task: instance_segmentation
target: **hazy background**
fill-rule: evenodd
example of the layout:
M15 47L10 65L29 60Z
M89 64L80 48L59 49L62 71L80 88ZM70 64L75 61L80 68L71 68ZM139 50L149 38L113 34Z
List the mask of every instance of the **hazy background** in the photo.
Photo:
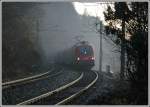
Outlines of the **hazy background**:
M96 66L92 69L98 70L99 62L99 34L95 32L96 27L94 25L96 18L92 16L88 16L85 9L85 15L82 16L77 13L71 3L47 3L49 4L45 4L42 6L38 6L44 11L44 15L39 20L40 25L39 28L40 29L39 34L39 41L47 58L45 59L47 59L51 58L51 54L52 55L63 49L68 48L75 44L78 41L74 38L77 36L81 36L81 40L86 40L93 44L95 53L96 61ZM106 65L110 65L112 69L112 71L116 72L119 71L120 68L119 53L115 53L112 51L116 50L115 46L111 41L107 42L104 38L103 41L103 62L102 60L103 66L103 70L105 70Z
M66 2L62 2L40 3L17 3L3 3L3 37L2 35L3 43L3 75L7 75L11 72L19 72L17 73L23 72L27 70L31 71L26 68L32 69L36 65L41 64L49 64L54 61L54 56L59 52L74 45L77 41L77 36L82 40L86 40L93 44L95 57L96 60L95 65L93 68L95 70L99 70L99 34L95 30L96 28L94 24L97 19L93 16L89 16L87 10L85 10L83 15L78 14L74 7L72 3ZM110 65L112 72L119 72L120 68L120 54L112 52L117 49L114 44L109 40L103 39L103 51L102 70L105 71L106 69L106 65Z

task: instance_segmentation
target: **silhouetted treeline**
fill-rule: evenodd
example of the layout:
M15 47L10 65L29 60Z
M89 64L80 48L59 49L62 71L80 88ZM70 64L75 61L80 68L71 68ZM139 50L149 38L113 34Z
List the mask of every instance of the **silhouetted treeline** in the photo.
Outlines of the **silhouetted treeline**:
M121 61L125 64L120 66L124 66L123 73L123 77L120 78L129 79L131 83L131 90L130 94L135 98L134 101L138 104L147 104L148 102L148 2L133 2L129 4L128 4L124 2L116 2L114 7L114 11L110 6L108 6L107 11L104 12L105 18L105 19L108 23L108 26L105 26L107 35L108 34L115 34L114 37L110 37L113 38L117 38L113 41L122 47L122 46L124 47L120 49L123 50L123 53L121 52ZM117 28L117 25L120 25L122 27L121 29ZM119 72L122 72L122 68L121 71Z
M41 61L39 52L36 50L38 50L36 40L36 30L35 32L36 27L35 22L34 24L33 18L28 15L27 12L31 9L32 5L26 5L26 3L22 4L22 5L15 3L11 3L7 2L9 3L3 3L2 6L2 31L3 29L2 36L2 66L3 80L15 79L18 76L20 76L31 72L38 64Z

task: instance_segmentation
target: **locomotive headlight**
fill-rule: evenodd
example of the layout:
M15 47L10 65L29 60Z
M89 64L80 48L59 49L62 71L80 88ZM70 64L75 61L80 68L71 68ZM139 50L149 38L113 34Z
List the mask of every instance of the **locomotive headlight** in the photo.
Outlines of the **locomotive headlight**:
M95 60L95 57L90 58L93 60Z
M78 56L77 58L78 62L80 59Z

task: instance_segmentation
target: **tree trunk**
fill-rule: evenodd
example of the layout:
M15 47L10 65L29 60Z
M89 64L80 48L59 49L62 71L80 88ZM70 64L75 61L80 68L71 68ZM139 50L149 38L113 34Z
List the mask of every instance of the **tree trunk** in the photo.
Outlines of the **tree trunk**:
M124 79L125 65L125 21L126 20L122 19L122 36L121 49L121 56L120 60L121 58L121 62L120 75L120 79Z

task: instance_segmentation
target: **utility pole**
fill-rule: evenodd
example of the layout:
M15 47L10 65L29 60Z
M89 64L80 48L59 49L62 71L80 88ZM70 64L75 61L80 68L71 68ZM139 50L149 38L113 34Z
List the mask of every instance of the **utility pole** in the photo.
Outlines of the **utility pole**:
M99 71L102 72L102 31L103 33L102 29L103 31L102 26L103 28L102 23L98 18L97 16L96 21L96 30L98 31L100 39L100 41L99 48L100 46L99 51Z
M100 31L99 29L100 39L100 44L99 57L99 71L102 72L102 22L100 20L100 29L99 27Z
M37 38L37 42L39 42L39 20L37 18L36 27Z

